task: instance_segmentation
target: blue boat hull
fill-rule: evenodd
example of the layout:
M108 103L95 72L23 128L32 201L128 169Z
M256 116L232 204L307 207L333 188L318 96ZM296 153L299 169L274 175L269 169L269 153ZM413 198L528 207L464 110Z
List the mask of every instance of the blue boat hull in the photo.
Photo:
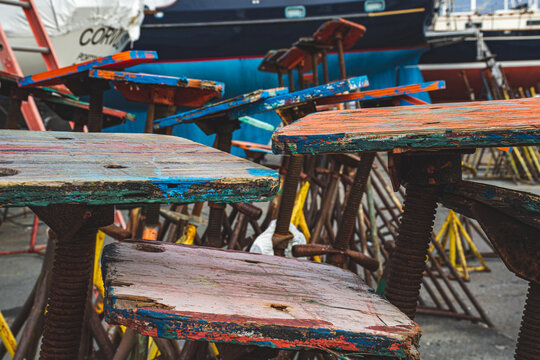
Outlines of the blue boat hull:
M254 90L265 88L274 88L278 86L277 75L261 72L256 69L263 58L249 58L247 59L235 59L204 61L162 62L151 64L138 65L130 70L148 73L176 76L180 74L188 75L192 78L210 79L226 83L226 98ZM355 52L346 54L347 72L349 76L362 75L368 75L370 84L369 88L374 89L423 82L422 76L417 64L420 57L426 49L422 48L379 51ZM119 94L109 91L106 97L106 103L126 110L135 113L137 117L137 122L131 122L106 130L114 132L143 132L146 114L145 106L123 100ZM242 123L242 128L234 133L234 139L249 141L265 144L269 143L271 133ZM207 145L212 145L215 136L206 136L195 124L186 124L175 127L173 134L179 136L185 137ZM339 75L338 70L337 55L331 53L328 59L331 79L338 79ZM280 124L280 119L273 113L266 113L255 117L276 126ZM420 98L429 102L428 94L421 94ZM241 151L236 151L236 155L242 155Z

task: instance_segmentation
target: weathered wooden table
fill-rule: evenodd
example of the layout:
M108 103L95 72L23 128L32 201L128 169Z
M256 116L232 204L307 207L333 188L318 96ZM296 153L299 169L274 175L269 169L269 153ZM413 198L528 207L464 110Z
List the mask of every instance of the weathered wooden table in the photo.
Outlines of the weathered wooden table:
M102 130L103 126L103 99L104 93L109 87L109 82L102 79L94 79L89 76L90 70L97 69L118 70L157 59L157 53L150 51L126 51L124 52L69 66L54 70L28 76L18 80L18 85L22 88L42 86L64 85L76 95L81 96L89 95L90 97L88 120L88 130L91 132L98 132Z
M479 147L540 145L540 100L536 99L516 100L362 110L336 111L312 114L273 133L273 149L275 153L294 154L310 154L352 152L360 152L362 157L377 151L388 151L393 185L396 191L401 183L407 187L405 206L395 250L390 263L390 273L385 292L387 298L410 317L414 318L437 202L441 201L458 211L465 212L479 221L509 269L530 282L529 298L526 307L516 353L516 359L537 358L540 354L540 344L537 340L540 315L540 268L538 261L540 250L540 197L533 195L461 180L461 153Z
M148 336L177 339L204 340L285 349L313 349L337 353L365 354L410 359L417 358L416 346L420 335L419 327L393 306L372 291L353 273L333 266L301 260L210 248L144 241L107 245L103 257L104 279L107 289L106 317L108 322L124 325Z
M90 79L99 80L106 82L111 82L114 86L127 100L144 103L148 104L145 132L152 132L153 121L156 119L156 105L162 107L158 109L158 119L164 116L161 114L174 113L176 110L176 106L199 107L207 103L212 100L222 97L226 88L224 83L206 80L191 79L186 77L177 77L119 71L102 70L98 69L89 72L88 76Z
M237 202L266 200L278 191L279 178L276 172L248 161L181 138L160 135L142 134L47 132L0 130L0 203L4 206L28 206L58 234L52 278L53 285L49 296L41 354L42 359L72 359L77 353L92 267L94 263L94 245L97 229L113 222L114 204L139 203L180 203L204 201Z

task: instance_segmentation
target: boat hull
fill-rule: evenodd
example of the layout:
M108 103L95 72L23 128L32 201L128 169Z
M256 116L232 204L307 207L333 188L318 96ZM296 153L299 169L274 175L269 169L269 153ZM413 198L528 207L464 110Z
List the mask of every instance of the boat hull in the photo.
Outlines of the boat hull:
M469 94L461 73L465 72L470 85L474 90L476 99L480 99L483 86L482 79L480 74L485 67L485 63L476 61L476 38L466 38L463 42L441 47L434 48L424 54L420 61L420 68L426 81L437 80L445 80L447 84L446 90L434 93L432 97L434 102L451 101L464 101L469 100ZM533 87L537 88L540 83L540 30L530 30L526 31L484 31L484 39L491 52L495 54L497 62L501 65L511 88L518 88L529 89Z

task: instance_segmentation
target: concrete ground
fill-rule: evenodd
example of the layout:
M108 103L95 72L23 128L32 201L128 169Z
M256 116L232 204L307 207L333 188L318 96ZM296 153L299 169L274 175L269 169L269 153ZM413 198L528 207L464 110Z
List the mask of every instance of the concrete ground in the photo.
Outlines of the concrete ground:
M424 315L418 315L416 320L423 330L420 349L422 359L428 360L453 359L465 360L482 359L496 360L512 358L527 290L527 283L509 272L499 258L491 258L486 260L492 272L472 273L468 286L495 326L491 329L482 324L464 320ZM39 273L43 256L35 254L21 254L17 255L0 256L0 309L8 322L12 321L30 292ZM9 219L9 216L20 213L21 209L10 209L7 220L0 227L0 251L14 250L27 247L31 232L33 217L30 213ZM38 245L44 244L46 228L42 223L39 228ZM539 186L518 186L522 191L540 192ZM436 222L437 230L444 219L445 213L441 211ZM510 183L494 183L498 185L516 187Z

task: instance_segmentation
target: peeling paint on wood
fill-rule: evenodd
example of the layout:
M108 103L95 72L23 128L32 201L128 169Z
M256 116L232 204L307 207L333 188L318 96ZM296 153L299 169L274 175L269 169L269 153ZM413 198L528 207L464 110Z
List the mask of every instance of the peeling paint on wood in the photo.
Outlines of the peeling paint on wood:
M311 114L275 132L272 137L274 153L295 154L312 154L371 151L408 150L487 147L494 146L519 146L536 145L540 143L540 99L517 99L440 105L408 106L378 109L367 109L323 112Z
M364 91L340 95L328 98L321 99L316 101L316 105L328 105L346 102L349 101L368 101L392 97L400 97L404 95L413 94L423 92L439 90L445 89L445 81L434 81L432 82L428 82L417 84L393 87L381 89Z
M108 69L121 69L157 59L157 53L153 51L127 51L88 61L49 71L27 76L18 80L19 87L32 86L46 86L61 84L65 82L65 78L76 75L95 68Z
M366 76L356 77L290 93L286 93L286 91L264 90L267 94L263 97L258 95L254 98L254 93L248 94L212 105L157 120L153 123L155 128L162 128L177 125L183 123L189 123L206 119L214 119L217 121L223 121L223 117L235 120L242 116L250 116L256 114L288 107L297 106L323 98L337 95L347 91L353 91L370 85ZM270 91L274 91L274 96L270 95Z
M191 79L186 77L177 77L138 73L134 73L119 71L97 70L90 70L88 77L92 78L111 81L122 94L125 98L132 101L150 103L157 103L174 106L182 106L199 107L214 99L221 98L225 90L225 83L206 80Z
M106 286L106 318L109 323L125 325L143 334L162 338L202 340L254 345L285 349L326 349L381 356L393 356L399 358L413 358L420 335L420 328L395 307L367 287L356 274L333 266L295 259L208 248L142 241L107 245L103 254L104 278Z
M44 206L49 204L84 203L95 205L133 203L185 203L207 201L232 202L263 201L274 195L279 187L279 174L265 167L203 145L178 137L148 134L128 134L20 131L0 130L0 204L4 206Z

